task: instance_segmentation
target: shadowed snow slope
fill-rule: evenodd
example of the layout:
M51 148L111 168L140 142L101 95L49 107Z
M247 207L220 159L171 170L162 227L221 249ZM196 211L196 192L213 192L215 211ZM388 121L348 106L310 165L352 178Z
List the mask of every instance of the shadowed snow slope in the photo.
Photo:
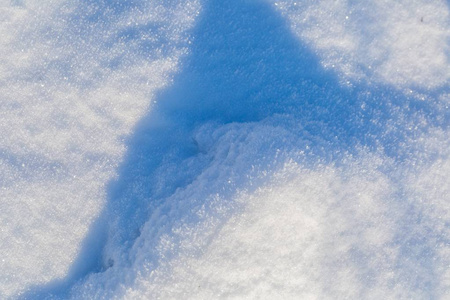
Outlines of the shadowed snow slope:
M345 2L311 4L280 1L239 0L235 1L167 1L164 5L142 4L136 1L88 1L50 6L54 17L42 31L61 30L60 35L39 33L34 28L22 29L3 44L2 53L15 46L17 56L24 52L16 38L36 34L36 44L52 53L44 63L39 60L44 50L32 46L28 58L38 67L20 65L3 74L5 116L1 126L18 136L2 136L2 191L6 200L0 216L7 233L2 228L1 249L8 255L1 261L7 271L0 277L0 296L24 299L68 298L79 299L201 299L224 298L378 299L443 298L450 292L448 266L450 262L449 135L448 37L449 31L447 4L426 5L426 10L437 18L414 31L420 31L419 40L430 33L431 43L423 55L404 50L417 42L412 33L408 39L405 17L382 16L384 2L371 1L371 18L363 19L365 9ZM17 20L7 20L4 24L22 24L23 14L34 14L38 21L46 16L27 2L3 8L16 12ZM339 20L348 10L361 17L350 28ZM398 4L406 17L423 3L414 0L409 6ZM41 91L43 96L27 98L26 89ZM415 62L422 75L416 76L408 61ZM41 266L27 267L34 258ZM384 41L383 51L372 47ZM55 263L52 250L61 253ZM47 214L56 219L47 220L39 215ZM30 218L22 206L33 212ZM7 87L18 81L15 90ZM56 202L61 208L53 212Z

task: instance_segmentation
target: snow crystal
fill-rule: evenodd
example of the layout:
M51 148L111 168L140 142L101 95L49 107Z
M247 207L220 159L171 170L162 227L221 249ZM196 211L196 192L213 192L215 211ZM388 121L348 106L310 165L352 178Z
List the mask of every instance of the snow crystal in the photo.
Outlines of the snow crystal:
M23 0L0 4L0 253L0 299L133 299L283 298L444 299L450 292L448 265L450 261L449 134L449 1L366 1L362 4L351 1L198 1L103 1Z

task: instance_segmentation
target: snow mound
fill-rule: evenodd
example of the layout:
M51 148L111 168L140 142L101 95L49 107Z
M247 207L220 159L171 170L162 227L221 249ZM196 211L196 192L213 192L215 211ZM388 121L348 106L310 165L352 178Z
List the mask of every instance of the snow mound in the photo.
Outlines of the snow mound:
M46 1L24 0L0 4L0 133L0 270L0 299L148 299L274 298L377 299L445 298L449 294L450 220L449 47L450 22L448 1L371 1L360 4L349 1L178 1L153 2L104 0Z

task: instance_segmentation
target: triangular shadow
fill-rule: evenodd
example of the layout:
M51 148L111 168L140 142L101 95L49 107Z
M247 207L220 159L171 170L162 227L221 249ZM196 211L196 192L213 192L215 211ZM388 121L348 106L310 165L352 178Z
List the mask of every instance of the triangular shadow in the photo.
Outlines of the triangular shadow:
M151 110L136 126L133 134L126 143L128 150L119 171L119 178L109 183L107 204L98 220L91 226L89 235L84 241L79 255L64 279L31 289L22 299L40 299L52 296L59 298L67 297L73 285L92 273L100 272L112 266L120 254L128 251L155 207L179 188L185 187L206 167L200 164L192 170L175 168L171 177L158 178L158 169L169 160L173 166L181 165L182 161L199 153L198 146L193 139L193 133L197 127L210 121L222 124L237 122L256 122L276 114L294 114L308 132L331 142L330 152L351 151L355 143L370 147L376 147L384 122L390 118L388 105L383 99L387 90L394 100L400 102L409 101L404 95L387 88L380 88L367 94L368 86L343 87L334 73L323 69L317 57L291 33L289 25L270 5L262 1L238 0L233 1L210 1L203 4L201 15L192 33L193 40L189 54L181 64L181 72L175 76L173 85L159 93L156 104ZM395 144L401 142L402 136L393 132L396 136L385 135L385 149L395 152ZM308 121L321 122L323 126L310 125ZM375 116L379 119L378 123L371 122ZM366 108L361 109L362 102Z

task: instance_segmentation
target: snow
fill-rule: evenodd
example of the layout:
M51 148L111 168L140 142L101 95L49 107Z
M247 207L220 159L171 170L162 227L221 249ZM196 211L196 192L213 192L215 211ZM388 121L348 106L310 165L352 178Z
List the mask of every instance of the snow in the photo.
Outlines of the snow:
M444 1L372 1L357 3L350 1L288 1L273 1L278 9L289 19L293 32L307 43L312 46L321 58L321 64L328 69L334 69L339 73L343 80L356 81L361 79L389 84L400 89L434 89L448 85L450 78L450 67L448 63L449 46L448 42L449 30L449 19L448 4Z
M0 3L0 200L0 299L212 299L216 298L321 299L445 299L450 293L450 191L449 178L450 32L448 1L313 1L267 0L203 1L198 0L153 2L100 0L88 1L45 1L24 0Z

